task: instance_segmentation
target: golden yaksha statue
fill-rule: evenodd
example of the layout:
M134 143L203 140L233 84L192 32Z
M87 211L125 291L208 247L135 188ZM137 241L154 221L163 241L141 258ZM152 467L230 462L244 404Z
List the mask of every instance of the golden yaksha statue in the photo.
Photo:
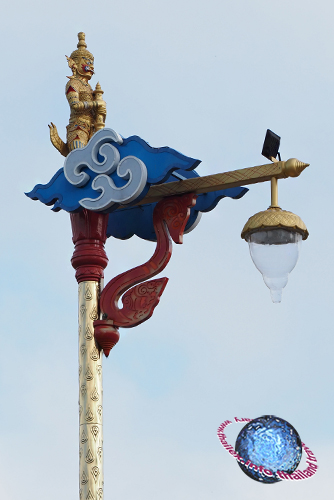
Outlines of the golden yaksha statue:
M71 109L69 124L67 127L67 140L66 145L61 139L58 134L56 126L51 122L50 129L50 138L52 143L60 152L64 156L74 149L86 146L89 140L95 132L105 127L106 109L106 104L102 98L103 90L98 82L94 92L88 82L94 73L94 57L87 49L87 45L85 41L85 33L81 32L77 34L79 41L77 45L77 50L73 51L70 57L66 56L69 66L73 73L66 85L65 93Z

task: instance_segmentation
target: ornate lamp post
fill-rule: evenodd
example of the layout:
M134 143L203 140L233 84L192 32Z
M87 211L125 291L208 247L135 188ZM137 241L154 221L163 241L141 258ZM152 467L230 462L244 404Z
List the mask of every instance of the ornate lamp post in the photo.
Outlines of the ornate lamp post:
M263 246L283 248L283 243L294 244L307 236L306 228L298 217L279 208L277 202L277 179L298 176L307 165L297 160L277 161L264 165L204 177L200 177L195 170L200 161L183 155L170 148L153 148L136 135L125 139L114 131L105 127L106 105L102 98L102 88L98 83L94 92L88 83L94 72L94 58L87 48L84 33L78 33L79 41L77 48L67 60L73 74L66 86L66 94L71 110L66 143L61 140L55 126L51 123L50 140L65 158L65 164L46 185L38 185L26 196L52 206L52 211L65 210L70 213L75 248L72 259L79 290L78 316L79 342L79 442L80 467L79 472L80 500L103 500L103 441L102 350L107 357L119 338L119 328L131 328L149 319L158 303L167 283L167 278L153 278L165 268L171 258L172 242L182 244L183 234L195 228L202 212L211 211L223 197L241 198L248 190L242 186L271 180L272 186L272 203L268 210L252 217L245 226L241 236L249 242L253 261L262 272L275 300L285 278L269 273L267 256L263 270L259 258ZM147 262L114 278L103 289L103 272L108 262L104 247L107 236L126 239L134 234L157 243L155 251ZM295 251L292 260L283 272L284 277L294 265ZM281 262L281 256L276 253L273 260L274 267Z

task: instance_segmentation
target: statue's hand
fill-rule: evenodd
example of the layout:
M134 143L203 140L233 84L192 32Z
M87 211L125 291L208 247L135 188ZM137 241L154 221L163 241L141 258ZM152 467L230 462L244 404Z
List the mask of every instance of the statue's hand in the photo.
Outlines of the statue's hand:
M107 112L106 106L106 102L102 100L96 101L97 103L97 111L98 113L103 115L106 116Z
M69 153L69 149L67 143L65 144L61 139L58 134L58 132L56 127L52 122L50 123L52 124L48 125L50 130L50 139L55 148L64 156L66 157Z

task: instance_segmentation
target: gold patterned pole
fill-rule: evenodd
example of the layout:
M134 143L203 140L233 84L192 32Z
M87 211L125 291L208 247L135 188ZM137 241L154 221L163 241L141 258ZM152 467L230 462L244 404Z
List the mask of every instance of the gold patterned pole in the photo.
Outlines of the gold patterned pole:
M102 353L95 341L93 322L99 318L99 298L104 269L107 264L108 260L104 250L108 215L84 210L82 212L70 214L75 248L71 262L76 271L76 278L78 282L79 363L79 484L80 500L103 500L104 477L103 472L103 404L102 373Z
M84 281L79 284L79 302L78 306L79 326L79 438L79 465L80 499L85 500L103 500L103 403L102 398L103 394L102 385L102 354L95 345L93 321L98 319L99 284L94 281Z

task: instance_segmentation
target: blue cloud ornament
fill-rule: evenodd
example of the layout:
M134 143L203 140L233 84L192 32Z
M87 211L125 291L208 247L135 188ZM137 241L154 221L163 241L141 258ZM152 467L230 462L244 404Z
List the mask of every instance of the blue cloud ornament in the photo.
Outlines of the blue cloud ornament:
M76 212L84 208L109 214L107 235L120 239L127 239L135 235L145 240L156 241L153 223L153 211L156 203L137 205L138 201L143 199L152 185L198 177L200 176L194 169L200 164L200 160L188 157L169 147L154 148L138 136L132 136L124 139L116 131L106 128L95 133L86 146L71 151L65 160L63 168L59 169L48 183L36 185L32 191L25 194L30 198L51 206L53 211L64 210L68 212ZM242 187L237 187L198 195L195 207L192 208L185 232L192 230L198 223L202 212L207 212L215 208L218 202L225 197L236 199L241 198L249 189Z
M61 209L71 212L78 211L83 207L91 210L109 212L113 211L121 204L137 202L144 197L151 185L165 182L173 171L181 169L187 171L196 168L201 161L186 156L168 147L154 148L138 136L134 136L124 139L111 129L106 128L97 132L85 147L74 150L66 157L64 167L58 171L46 185L38 184L26 195L34 200L38 200L47 205L53 205L52 210L57 211ZM102 206L95 203L105 195L107 189L111 191L110 202ZM124 198L124 193L130 184L134 182L135 174L137 184L131 193Z

